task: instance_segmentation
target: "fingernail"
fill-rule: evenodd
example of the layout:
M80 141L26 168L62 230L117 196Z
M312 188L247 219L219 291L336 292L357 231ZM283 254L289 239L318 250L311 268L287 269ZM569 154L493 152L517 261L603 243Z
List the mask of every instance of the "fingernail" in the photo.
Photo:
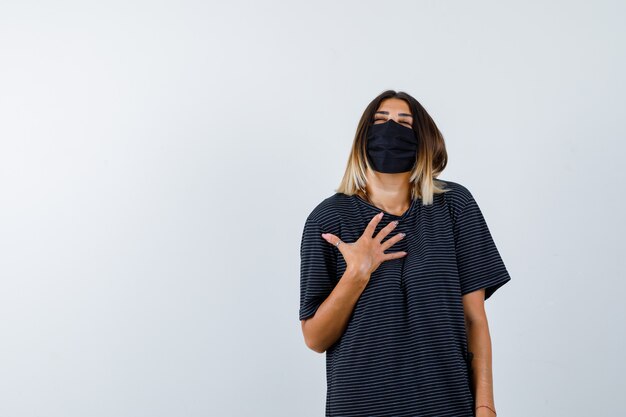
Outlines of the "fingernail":
M382 217L384 213L384 212L381 211L378 215L380 217Z

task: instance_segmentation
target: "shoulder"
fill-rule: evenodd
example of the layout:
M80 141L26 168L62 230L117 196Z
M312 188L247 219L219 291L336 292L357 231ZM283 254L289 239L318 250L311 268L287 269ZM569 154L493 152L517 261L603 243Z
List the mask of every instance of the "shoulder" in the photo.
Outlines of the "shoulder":
M341 231L342 219L349 213L354 212L354 203L351 196L341 193L334 193L316 204L310 212L306 219L306 223L313 223L325 233L331 233L337 236Z
M474 201L474 198L468 187L458 182L438 178L436 179L441 184L443 189L448 190L443 193L443 199L448 206L454 216L458 215L461 210L470 202Z
M350 198L348 195L341 193L335 193L325 198L312 208L306 220L308 222L316 222L323 230L331 230L340 224L341 214L347 210L349 210Z

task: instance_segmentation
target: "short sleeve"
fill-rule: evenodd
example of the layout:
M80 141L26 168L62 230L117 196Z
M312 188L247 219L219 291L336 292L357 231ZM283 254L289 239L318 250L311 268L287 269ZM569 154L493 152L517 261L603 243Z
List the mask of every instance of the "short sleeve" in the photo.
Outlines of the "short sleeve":
M303 320L313 316L318 308L331 292L335 285L336 281L336 255L331 244L320 235L325 232L314 218L308 217L305 223L301 241L300 252L301 261L300 266L300 300L299 319Z
M461 287L461 294L463 295L485 287L485 300L489 298L495 291L508 282L511 278L499 253L480 208L471 194L466 190L464 205L456 216L454 223L454 232L457 264Z

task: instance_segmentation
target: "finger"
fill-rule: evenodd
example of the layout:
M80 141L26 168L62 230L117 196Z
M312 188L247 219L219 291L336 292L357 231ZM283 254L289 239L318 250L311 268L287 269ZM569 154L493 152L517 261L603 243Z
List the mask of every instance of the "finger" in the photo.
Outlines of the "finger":
M384 254L383 261L401 258L407 255L407 252L401 251L397 252L393 252L388 254Z
M397 226L398 222L399 221L395 220L388 223L384 228L380 230L374 239L379 243Z
M340 251L340 252L344 249L342 248L345 244L345 242L341 241L342 240L338 237L330 233L323 233L322 236L325 240L334 246L336 246ZM342 242L338 245L337 244L338 242Z
M371 219L366 228L363 234L365 236L369 238L372 238L376 228L378 224L382 218L384 212L380 212L380 213L376 215Z
M382 250L384 251L388 249L406 236L405 234L401 232L388 239L383 243L381 245Z

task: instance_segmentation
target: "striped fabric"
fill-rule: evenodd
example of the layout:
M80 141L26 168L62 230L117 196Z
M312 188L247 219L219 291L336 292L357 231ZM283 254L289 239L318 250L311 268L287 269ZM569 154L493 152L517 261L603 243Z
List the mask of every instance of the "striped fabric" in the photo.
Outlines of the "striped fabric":
M383 262L373 274L355 306L344 334L326 352L327 391L325 416L330 417L403 417L474 417L474 396L470 381L471 364L467 344L462 295L485 287L485 300L511 279L500 256L480 209L469 190L461 184L440 179L450 191L434 196L434 204L424 207L419 199L412 201L409 209L402 215L385 214L376 229L376 233L392 220L399 220L399 224L386 239L403 231L407 235L386 252L407 251L406 257ZM336 193L318 204L306 219L301 242L301 259L300 320L311 318L344 273L346 266L340 251L321 237L322 232L333 233L346 242L354 242L360 237L369 221L381 210L359 197Z

